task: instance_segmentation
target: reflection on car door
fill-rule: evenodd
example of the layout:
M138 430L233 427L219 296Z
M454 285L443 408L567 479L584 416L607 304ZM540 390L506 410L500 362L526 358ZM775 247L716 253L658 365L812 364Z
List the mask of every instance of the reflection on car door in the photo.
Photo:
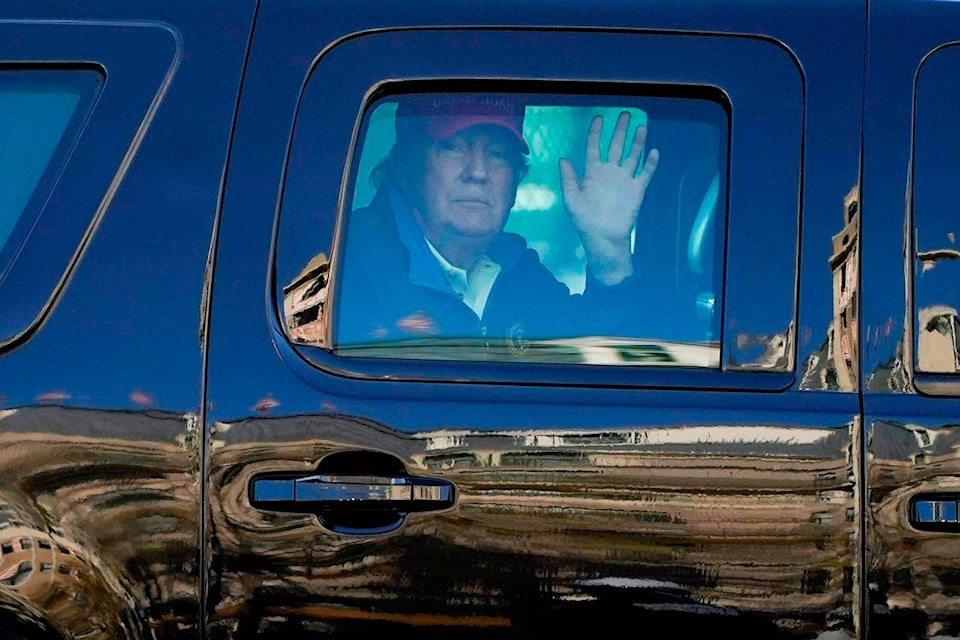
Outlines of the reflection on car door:
M908 6L880 0L871 4L867 107L865 113L864 204L865 208L863 266L864 405L868 452L866 543L870 608L870 638L956 636L960 631L958 609L960 589L960 531L956 510L960 487L956 454L960 411L958 368L957 310L960 306L957 252L958 220L955 207L957 130L955 101L960 62L955 36L960 17L958 6L925 2Z
M479 24L510 28L469 31L406 28L439 21L431 7L408 5L401 14L373 3L313 5L272 1L261 7L240 110L219 234L208 368L210 627L213 637L368 637L381 632L437 637L539 637L602 632L618 638L656 624L682 637L718 632L750 637L809 637L856 633L860 623L860 422L857 319L844 314L858 287L860 102L864 17L863 4L841 3L823 14L808 7L772 6L760 17L748 6L621 5L614 21L585 8L543 3L504 16L491 6L472 6L463 26ZM320 244L332 239L351 138L362 104L353 87L373 67L381 80L527 78L572 81L667 85L726 66L735 71L752 65L768 87L789 87L781 105L766 104L741 71L729 85L734 126L774 121L745 117L751 100L790 121L781 130L733 132L727 270L720 361L712 371L582 366L518 368L452 362L428 369L398 361L346 365L324 349L289 343L276 293L291 282L275 282L271 264L289 246L275 239L273 213L282 209L279 228L298 215ZM331 114L310 138L330 159L311 170L314 199L291 211L278 197L286 185L284 164L305 80L324 83L318 103ZM606 40L640 51L655 35L658 46L682 41L724 50L723 61L694 53L695 47L629 77L613 77L599 52ZM777 312L786 299L786 314L767 326L758 320L766 304ZM769 155L751 157L738 135L769 146ZM585 29L542 35L543 23ZM557 49L522 48L540 38ZM750 243L769 236L778 252ZM553 51L574 51L566 67ZM349 501L365 504L359 517Z

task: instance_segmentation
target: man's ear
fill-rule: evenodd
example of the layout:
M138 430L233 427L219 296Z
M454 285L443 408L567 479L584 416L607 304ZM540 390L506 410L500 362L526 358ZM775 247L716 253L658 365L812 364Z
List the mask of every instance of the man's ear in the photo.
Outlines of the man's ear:
M511 209L515 203L517 192L520 185L528 173L528 168L526 165L522 165L514 170L513 183L513 196L511 206Z
M514 166L514 176L515 186L518 187L527 176L530 168L528 163L524 157L518 154L519 159L517 161Z

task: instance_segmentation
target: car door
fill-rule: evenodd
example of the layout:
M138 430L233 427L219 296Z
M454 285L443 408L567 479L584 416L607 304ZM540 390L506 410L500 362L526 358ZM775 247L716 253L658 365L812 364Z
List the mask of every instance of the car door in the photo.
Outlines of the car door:
M871 607L870 637L929 637L957 635L958 544L956 438L960 418L957 311L960 306L954 168L958 132L954 119L958 64L956 30L960 16L955 6L938 3L903 4L882 1L871 3L865 122L864 194L863 273L864 405L868 446L867 558Z
M618 2L581 6L564 3L328 3L270 0L260 6L243 90L218 234L207 371L209 627L211 637L366 637L378 633L473 637L545 637L563 632L627 635L652 624L679 634L730 632L752 637L801 637L858 631L863 580L859 543L861 450L857 321L860 121L865 15L862 3L776 5ZM427 189L393 160L395 196L381 195L375 169L410 127L435 126L409 117L420 105L462 118L464 101L512 115L468 112L528 148L525 179L518 183L506 230L537 251L521 254L553 273L546 286L525 289L520 321L492 330L480 311L477 335L443 333L459 302L435 311L415 286L414 252L424 250ZM660 155L632 237L634 280L610 307L545 294L559 280L572 291L591 287L581 248L546 222L566 219L558 159L585 173L591 144L604 149L621 110L648 127L646 159L655 144ZM531 331L536 309L577 309L544 320L556 333ZM597 310L629 325L621 331L589 324ZM593 114L604 117L600 144L588 132ZM490 249L504 282L512 265Z
M209 247L255 2L208 2L204 11L160 3L0 2L0 284L0 638L74 638L106 640L197 636L202 626L200 545L202 524L200 430L203 352L198 330Z

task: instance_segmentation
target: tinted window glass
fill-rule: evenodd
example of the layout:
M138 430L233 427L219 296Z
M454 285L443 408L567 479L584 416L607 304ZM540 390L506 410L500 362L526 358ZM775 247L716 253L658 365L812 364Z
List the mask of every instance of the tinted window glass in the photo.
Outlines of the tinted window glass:
M56 181L101 83L101 76L98 72L82 70L0 70L0 140L4 141L0 160L0 210L0 275L8 268L17 249L26 237Z
M947 47L934 54L924 63L918 76L914 177L914 231L915 235L914 290L914 334L916 338L916 367L919 372L943 374L960 373L960 239L960 180L956 179L960 145L960 122L956 116L957 105L960 100L960 47Z
M719 335L728 120L727 111L718 101L698 97L537 95L484 93L426 93L383 97L367 109L358 140L348 198L333 263L319 253L284 288L284 315L289 334L295 342L327 347L342 356L635 365L719 366Z

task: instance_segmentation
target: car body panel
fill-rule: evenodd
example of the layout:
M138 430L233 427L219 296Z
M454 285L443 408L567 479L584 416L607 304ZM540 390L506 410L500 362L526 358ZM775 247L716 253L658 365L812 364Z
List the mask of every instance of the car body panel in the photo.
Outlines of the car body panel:
M833 238L847 226L846 205L858 195L864 4L839 4L827 22L812 19L813 5L789 4L756 13L748 5L617 3L586 7L568 3L540 3L509 12L507 3L455 5L326 4L272 1L261 5L241 105L219 233L208 373L211 522L210 634L214 637L366 636L375 633L532 638L567 630L634 634L638 624L671 623L686 632L721 628L753 637L856 633L860 614L858 559L860 430L857 370L827 344L839 297ZM521 383L507 365L487 370L487 381L470 383L470 365L445 367L454 382L426 382L385 365L381 372L359 378L313 364L287 342L276 301L271 238L276 232L287 155L304 86L341 46L372 34L450 26L538 30L547 24L559 42L583 32L641 38L646 34L709 34L719 39L752 38L789 53L803 77L801 225L793 218L770 220L799 252L798 316L784 326L746 331L725 353L744 348L762 363L766 347L789 355L786 379L748 368L731 377L733 391L657 389L655 372L624 387L604 387L614 374L584 366L560 383L532 375ZM311 473L331 453L366 450L392 455L410 474L450 481L458 490L457 504L448 511L410 515L393 534L347 536L322 528L314 516L253 509L249 483L261 473ZM342 180L350 132L338 128L319 179L318 191L337 193ZM450 62L489 78L483 56L456 48L458 32L450 31ZM346 59L323 82L331 94L350 83ZM331 230L336 204L323 197L313 215ZM748 295L744 281L729 281L729 296ZM847 354L856 354L857 335L847 334ZM590 73L574 65L566 70L579 78Z
M4 320L33 322L37 306L22 315L11 301L48 303L48 313L21 340L5 344L0 365L0 471L2 479L0 629L30 638L161 638L201 634L201 446L202 348L198 331L207 257L255 3L207 2L205 8L152 3L98 2L68 9L58 2L0 4L5 37L0 52L4 66L39 64L54 68L99 67L106 83L71 162L51 194L52 206L67 207L73 246L64 246L66 226L44 231L47 209L29 241L39 246L20 252L14 268L23 273L15 290L7 279L0 291ZM45 275L59 268L51 277L60 293L53 298ZM60 251L44 255L45 238Z
M423 636L540 637L567 633L625 635L655 624L681 634L728 632L750 637L907 638L960 636L957 528L949 516L919 524L918 499L956 505L960 497L955 453L960 410L957 376L955 247L949 216L934 225L916 195L932 165L915 155L948 114L926 103L953 63L960 8L943 1L731 3L634 1L514 3L250 0L182 4L112 0L69 7L57 0L0 3L0 68L97 68L106 84L37 229L0 289L0 633L30 638L195 638ZM487 83L541 81L606 87L708 85L730 98L731 155L725 311L719 367L702 371L680 368L352 361L289 342L281 313L288 224L305 247L331 244L364 102L382 83L453 78ZM314 474L344 452L360 452L456 490L454 505L408 516L379 533L336 530L313 515L257 507L250 482L274 474ZM330 118L312 124L326 155L315 168L317 201L291 199L297 136L314 105L327 103ZM374 478L383 467L356 468Z
M915 157L919 117L928 117L923 92L937 89L921 85L927 62L956 42L957 7L935 2L906 5L876 1L871 3L869 64L865 114L864 195L863 251L862 316L865 437L868 444L866 531L866 564L869 576L871 637L925 637L957 635L960 623L956 616L958 533L948 525L939 531L920 530L910 509L914 498L936 499L957 491L957 467L954 461L960 406L956 376L919 372L918 361L926 347L921 322L923 310L914 308L915 292L918 304L959 304L953 286L935 277L956 268L949 260L926 266L920 252L934 248L924 226L928 209L914 211L914 181L922 188L928 177L913 172L934 170L927 161ZM948 340L936 345L937 356L956 358L957 344ZM921 123L931 135L937 135L939 119ZM952 166L935 167L948 180ZM949 248L947 237L935 239ZM940 135L948 136L949 127L943 126Z

